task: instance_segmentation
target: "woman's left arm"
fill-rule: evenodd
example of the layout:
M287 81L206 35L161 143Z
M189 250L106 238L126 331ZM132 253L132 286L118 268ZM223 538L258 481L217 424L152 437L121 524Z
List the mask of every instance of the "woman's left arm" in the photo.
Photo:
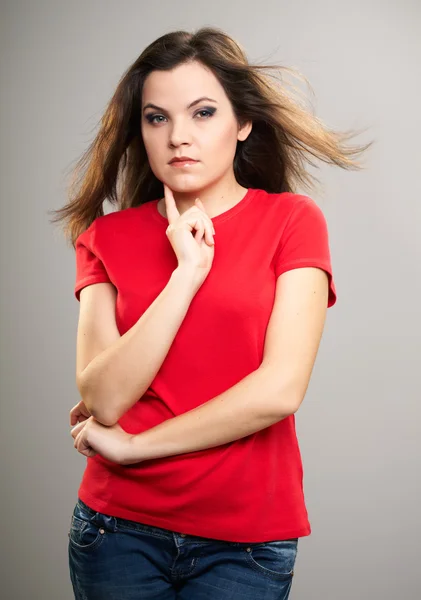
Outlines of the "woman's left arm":
M325 323L328 300L328 278L326 272L318 268L306 267L291 270L281 274L277 280L275 301L266 334L263 359L260 367L225 392L196 408L162 423L144 432L130 437L120 464L130 464L142 461L197 451L222 445L242 438L265 428L296 412L305 396L317 354Z

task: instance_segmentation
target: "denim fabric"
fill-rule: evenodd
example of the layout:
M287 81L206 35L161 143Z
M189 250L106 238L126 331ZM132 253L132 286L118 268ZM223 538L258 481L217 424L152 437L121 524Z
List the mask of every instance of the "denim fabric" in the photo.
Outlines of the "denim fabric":
M280 600L287 600L291 588L299 538L259 543L228 542L184 534L96 512L78 499L71 518L68 549L70 576L76 600Z

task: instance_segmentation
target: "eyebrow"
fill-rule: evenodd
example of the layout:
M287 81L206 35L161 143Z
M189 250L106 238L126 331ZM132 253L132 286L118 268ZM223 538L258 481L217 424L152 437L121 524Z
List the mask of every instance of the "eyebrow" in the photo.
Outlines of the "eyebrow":
M208 97L201 97L188 105L187 108L188 109L203 101L208 101L216 103L218 102ZM160 110L166 112L165 109L154 104L150 103L149 103L144 106L143 111L144 111L148 108L152 108L158 110Z

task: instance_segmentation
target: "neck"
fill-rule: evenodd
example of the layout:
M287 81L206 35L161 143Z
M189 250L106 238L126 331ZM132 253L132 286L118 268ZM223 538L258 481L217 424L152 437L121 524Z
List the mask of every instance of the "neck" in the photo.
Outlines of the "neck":
M186 192L173 191L174 198L179 212L182 214L195 204L195 199L199 198L203 204L209 217L212 218L224 212L240 202L247 192L247 188L240 186L234 178L229 182L223 181L212 184L206 187ZM166 217L165 204L164 198L158 202L158 208L162 215Z

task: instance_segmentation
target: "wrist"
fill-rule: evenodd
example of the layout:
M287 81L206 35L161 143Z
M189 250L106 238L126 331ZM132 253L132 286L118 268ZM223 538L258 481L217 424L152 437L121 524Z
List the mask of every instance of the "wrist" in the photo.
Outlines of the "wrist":
M171 273L171 281L174 282L174 285L179 286L182 291L193 297L196 293L200 286L197 270L193 267L186 265L179 266Z
M140 434L132 434L127 438L127 442L124 446L123 455L121 459L120 464L124 465L128 465L143 461L143 458L141 452L141 446L139 442Z

